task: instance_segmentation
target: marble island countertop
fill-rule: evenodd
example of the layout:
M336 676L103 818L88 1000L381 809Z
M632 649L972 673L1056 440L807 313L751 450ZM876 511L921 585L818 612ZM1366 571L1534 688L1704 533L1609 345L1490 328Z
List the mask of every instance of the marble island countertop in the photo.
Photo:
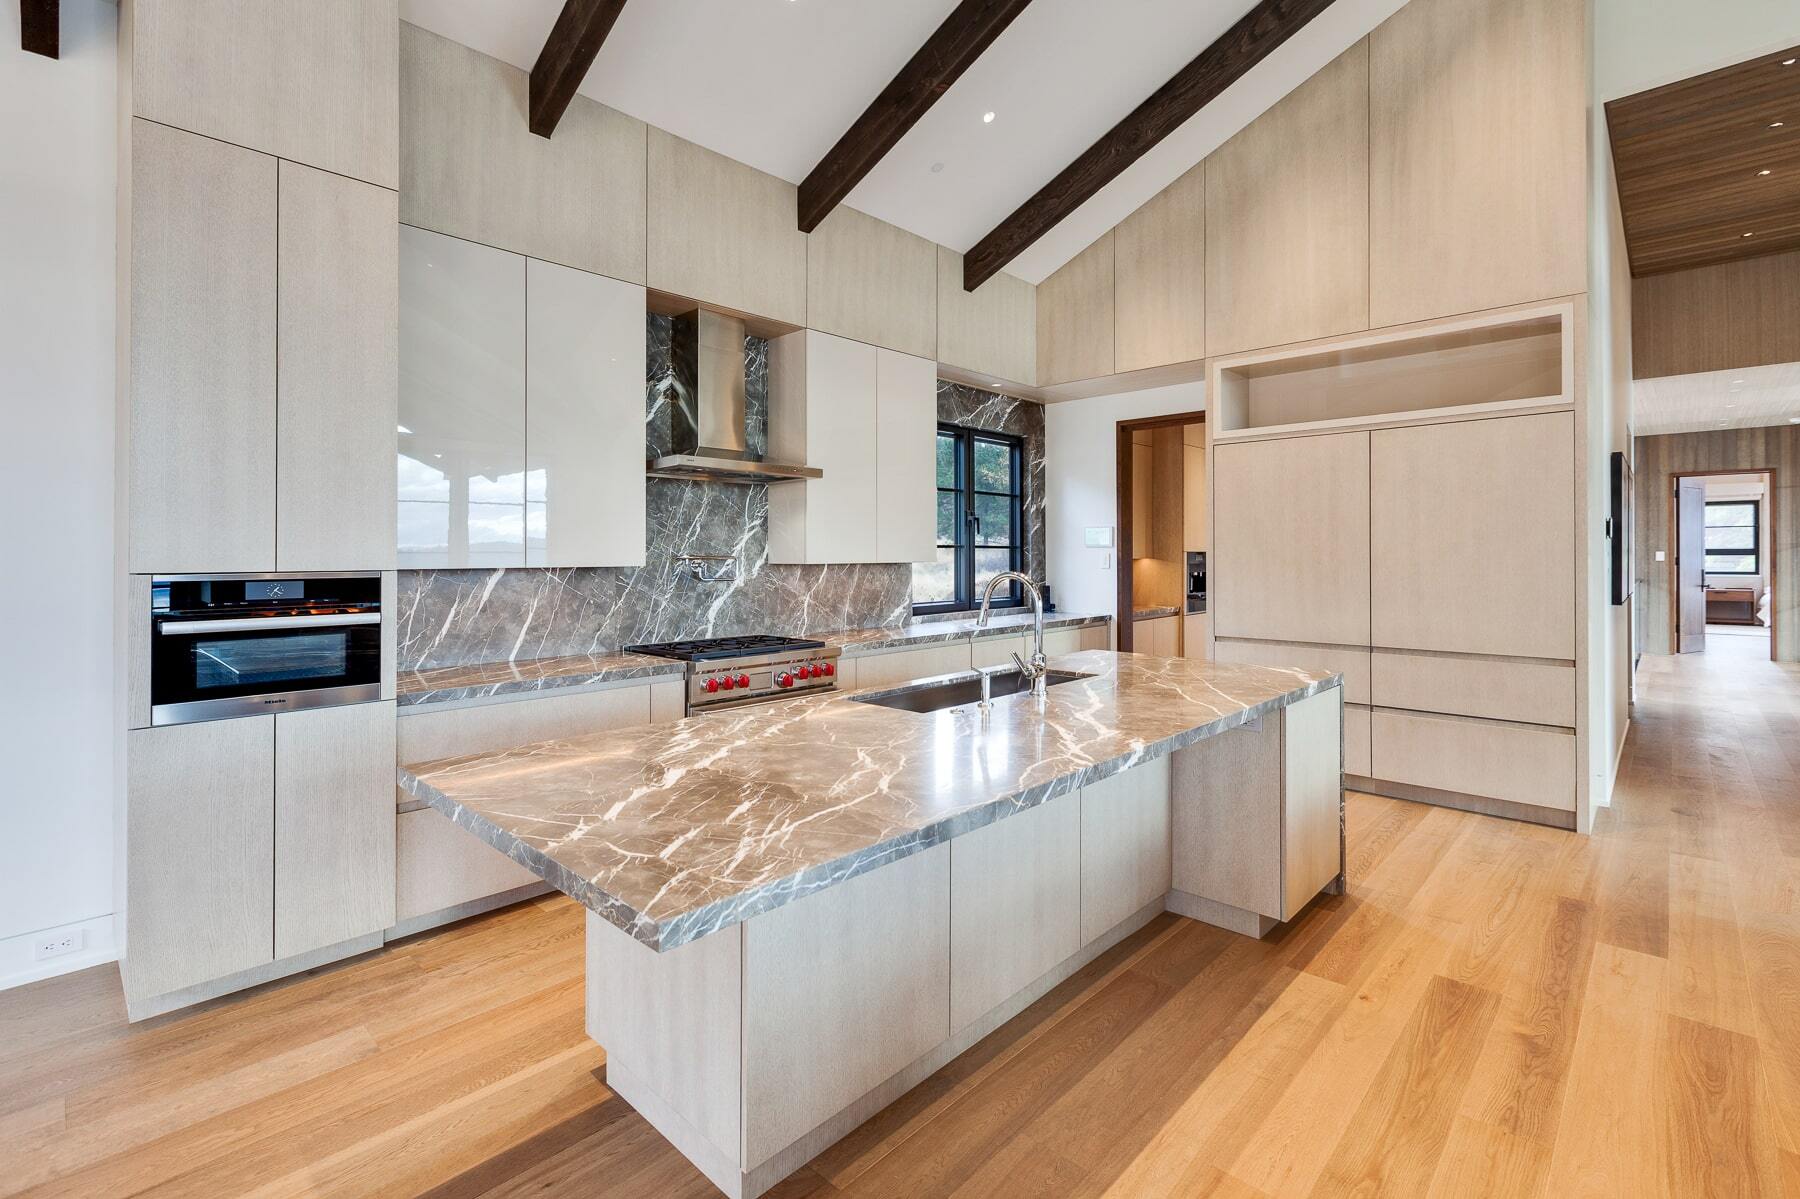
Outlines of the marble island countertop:
M481 699L496 696L582 687L662 676L681 676L686 668L683 662L635 654L616 652L513 660L399 672L396 697L400 707ZM979 637L999 636L1032 628L1030 613L994 615L986 629L976 630L974 618L932 618L889 627L838 630L807 635L838 647L844 656L853 657L906 647ZM1107 623L1108 617L1077 614L1048 613L1045 628L1068 628Z
M1093 676L1050 688L1041 710L1029 694L999 698L985 719L971 706L922 715L860 702L843 693L831 693L635 728L402 767L400 786L651 948L666 950L929 847L1340 684L1340 676L1290 669L1087 651L1052 658L1052 666Z

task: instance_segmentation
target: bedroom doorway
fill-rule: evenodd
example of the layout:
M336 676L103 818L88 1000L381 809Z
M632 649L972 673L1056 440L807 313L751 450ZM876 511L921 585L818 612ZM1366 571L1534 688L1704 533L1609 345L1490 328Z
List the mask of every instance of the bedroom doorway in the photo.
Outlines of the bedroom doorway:
M1776 573L1775 482L1773 470L1677 474L1673 479L1672 526L1676 531L1676 552L1670 564L1672 643L1678 654L1712 652L1735 658L1774 658Z

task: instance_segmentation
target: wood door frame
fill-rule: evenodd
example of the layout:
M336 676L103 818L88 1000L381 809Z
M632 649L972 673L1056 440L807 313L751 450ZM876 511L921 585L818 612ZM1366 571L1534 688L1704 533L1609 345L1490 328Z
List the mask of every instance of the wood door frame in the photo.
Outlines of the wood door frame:
M1116 421L1116 516L1118 532L1115 549L1116 592L1115 597L1117 629L1115 643L1118 652L1131 652L1133 624L1132 571L1132 489L1133 477L1132 454L1132 434L1137 431L1206 423L1206 414L1202 411Z
M1766 490L1767 529L1758 548L1759 565L1767 550L1766 591L1775 594L1779 564L1775 551L1778 514L1775 499L1778 493L1778 473L1773 467L1746 467L1741 468L1670 472L1666 496L1671 544L1674 548L1667 561L1669 605L1669 643L1672 655L1679 653L1679 582L1678 565L1679 543L1679 483L1681 479L1745 475L1763 475L1767 479ZM1778 661L1776 604L1770 600L1769 655L1771 661ZM1704 582L1705 573L1703 560L1701 573Z

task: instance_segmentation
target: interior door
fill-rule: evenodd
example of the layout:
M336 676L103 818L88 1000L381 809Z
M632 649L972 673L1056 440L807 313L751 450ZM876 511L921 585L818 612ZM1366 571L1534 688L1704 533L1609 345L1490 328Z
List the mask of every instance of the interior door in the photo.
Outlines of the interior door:
M1677 482L1677 520L1678 538L1676 555L1677 619L1677 653L1705 651L1705 594L1704 590L1705 520L1705 487L1702 481L1682 479Z

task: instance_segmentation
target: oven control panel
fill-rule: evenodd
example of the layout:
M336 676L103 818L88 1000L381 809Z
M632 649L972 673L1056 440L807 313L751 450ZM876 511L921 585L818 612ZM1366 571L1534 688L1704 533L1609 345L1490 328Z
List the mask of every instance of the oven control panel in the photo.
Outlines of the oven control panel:
M835 689L837 665L835 650L821 649L778 655L760 655L753 659L694 661L689 681L688 706L690 711L808 692Z

